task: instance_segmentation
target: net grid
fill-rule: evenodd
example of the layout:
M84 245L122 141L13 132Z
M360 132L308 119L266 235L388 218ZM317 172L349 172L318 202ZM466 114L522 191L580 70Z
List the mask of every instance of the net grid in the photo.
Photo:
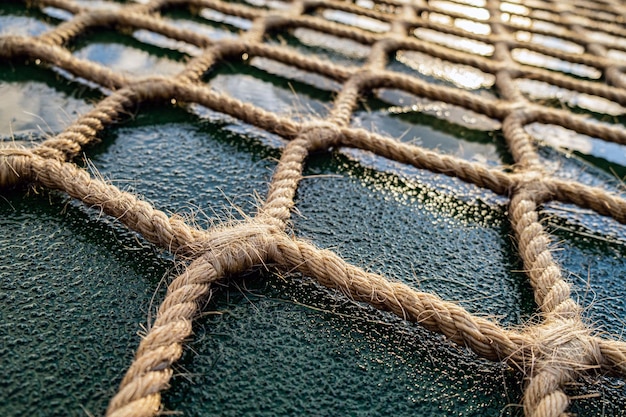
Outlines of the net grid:
M571 400L563 388L584 373L600 371L623 377L626 373L626 342L604 338L582 321L582 307L571 298L571 288L551 254L554 244L540 221L541 205L552 201L573 204L626 224L626 200L614 193L574 181L559 179L546 171L526 126L532 123L553 124L606 141L626 145L626 131L621 125L602 123L564 109L551 108L526 99L514 81L518 79L538 80L576 92L598 96L626 106L626 62L611 58L610 51L626 52L623 4L617 0L560 2L530 0L517 4L497 1L362 1L355 3L335 0L295 1L277 11L215 0L155 0L112 9L92 9L71 0L38 0L26 2L29 7L53 7L73 14L69 20L37 37L1 36L0 56L11 63L26 59L52 66L107 89L109 95L59 134L29 149L11 145L0 148L0 188L32 183L59 191L99 209L189 264L171 283L154 322L140 343L135 356L107 410L107 416L153 416L162 412L161 392L168 388L173 365L181 356L184 342L192 336L192 322L217 281L265 264L281 272L297 271L347 295L421 325L490 360L506 362L524 373L526 385L522 400L525 416L565 416ZM331 251L318 248L295 236L289 221L304 164L311 153L342 147L362 149L394 161L456 178L509 198L508 211L519 253L534 292L541 320L521 330L504 328L495 322L472 314L460 306L347 263ZM168 216L150 204L98 178L71 162L104 131L130 110L145 102L199 104L287 139L265 199L255 216L239 223L204 230L191 226L177 215ZM383 87L458 106L500 121L505 140L515 164L510 168L495 168L425 149L349 125L360 98ZM215 91L203 82L203 75L223 62L254 57L266 58L330 79L341 85L328 116L300 121L276 114ZM173 77L141 77L120 73L73 55L67 47L76 38L98 28L144 29L201 48L201 52L186 63L184 70ZM389 56L401 50L414 51L457 64L469 65L495 77L494 87L500 98L483 97L458 88L431 84L414 76L387 70ZM267 34L301 27L371 46L363 67L348 66L305 55L284 45L265 44ZM165 21L159 13L170 8L187 8L193 14L204 8L249 20L253 23L236 38L216 40ZM594 81L519 63L511 54L516 47L596 69L602 77ZM492 45L492 55L480 56L417 38L411 32L423 28ZM562 28L556 36L584 48L582 53L572 53L516 38L511 31L520 30L536 35L554 36L554 21ZM371 31L326 19L316 12L330 10L376 21ZM472 33L432 18L432 14L489 26L489 34ZM522 16L507 19L522 8L543 26L536 28L525 25ZM483 6L487 15L472 17L462 11L473 4ZM591 31L601 31L605 37L590 36Z

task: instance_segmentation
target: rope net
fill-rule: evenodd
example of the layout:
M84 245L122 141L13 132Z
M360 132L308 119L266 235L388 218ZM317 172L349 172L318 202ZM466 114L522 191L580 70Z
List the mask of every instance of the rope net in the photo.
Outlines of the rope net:
M575 1L528 0L514 4L496 0L474 1L379 0L373 1L295 0L278 8L262 8L216 0L156 0L99 8L73 0L31 0L27 7L52 7L71 13L72 18L37 37L3 36L0 40L0 56L8 62L37 61L63 70L105 88L109 94L60 133L31 148L12 146L0 148L0 187L5 188L28 184L59 190L111 216L151 242L175 254L186 266L183 273L173 279L152 326L137 348L136 354L107 410L107 416L153 416L162 412L161 397L173 374L172 366L181 356L184 342L192 336L192 320L198 315L215 282L265 264L283 272L297 271L359 300L445 335L452 342L469 348L482 358L505 362L524 372L526 384L522 402L525 416L548 417L566 416L570 401L563 388L588 371L601 371L622 377L626 376L626 342L603 338L582 321L581 306L571 297L571 288L551 254L552 239L540 222L541 206L552 201L573 204L626 224L626 200L617 194L577 182L557 178L545 169L526 126L532 123L553 124L609 142L626 145L626 130L619 124L600 123L582 115L526 99L515 80L537 80L576 92L601 97L626 107L626 63L614 54L626 53L624 20L626 7L619 0ZM305 162L311 153L344 147L362 149L394 161L458 179L508 198L508 211L523 266L530 281L541 320L520 330L508 329L491 320L470 314L462 307L345 262L332 251L320 249L294 235L289 219ZM267 194L256 214L248 220L203 231L94 176L71 161L133 107L146 102L196 103L287 139ZM455 105L499 121L514 164L507 168L495 168L426 149L349 125L359 98L384 87ZM341 86L327 117L302 120L278 115L211 89L201 77L220 63L259 56L333 80ZM67 46L76 38L102 28L145 30L195 46L201 51L173 77L127 75L72 55ZM492 74L498 98L482 96L450 86L431 84L417 77L388 69L388 57L400 51L413 51ZM306 55L289 47L264 43L267 34L303 28L351 40L370 47L366 61L361 67L344 65ZM193 14L205 9L252 21L251 27L233 38L216 40L166 21L159 13L181 7ZM520 63L519 49L591 69L594 76L576 76ZM420 28L481 43L488 48L483 55L464 51L462 44L443 45L414 35ZM580 48L573 52L514 36L519 29L533 36L553 36L557 24L559 38ZM352 18L338 23L315 11L331 11ZM462 29L457 20L484 26L483 34ZM529 25L522 15L530 15L544 25ZM367 29L349 24L358 19L369 22Z

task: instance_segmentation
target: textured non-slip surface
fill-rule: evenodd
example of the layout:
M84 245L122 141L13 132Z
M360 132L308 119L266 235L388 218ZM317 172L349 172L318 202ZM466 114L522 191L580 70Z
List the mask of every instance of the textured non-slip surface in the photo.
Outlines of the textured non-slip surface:
M621 3L496 2L283 2L153 1L145 5L61 0L1 6L2 95L8 98L0 113L5 142L0 153L0 184L3 188L2 271L3 368L16 377L2 383L6 415L102 414L109 397L108 415L153 415L161 410L179 410L191 415L384 415L521 415L560 416L567 410L584 415L620 415L624 409L623 376L626 350L622 341L625 202L620 178L624 171L624 31ZM138 341L137 332L144 338L125 378L121 375ZM431 330L473 350L459 349ZM34 142L29 151L13 140ZM399 319L358 302L396 313ZM63 191L93 209L68 200Z

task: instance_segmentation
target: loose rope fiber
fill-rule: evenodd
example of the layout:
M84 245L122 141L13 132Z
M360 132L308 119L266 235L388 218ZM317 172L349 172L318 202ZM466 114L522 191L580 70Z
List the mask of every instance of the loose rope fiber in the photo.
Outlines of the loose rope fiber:
M173 365L181 356L184 342L192 336L192 323L218 281L268 263L279 272L297 271L352 298L419 324L490 360L506 362L525 372L524 412L527 417L566 417L570 401L563 388L587 371L599 370L626 378L626 342L602 339L582 321L581 308L571 296L571 286L550 253L554 242L540 222L541 205L553 201L571 203L626 224L626 201L618 195L577 182L555 178L542 167L533 139L523 127L532 123L554 124L610 142L626 145L626 129L620 125L600 124L580 115L528 101L518 88L515 79L539 80L580 93L596 95L626 106L626 63L611 58L608 49L626 52L626 48L610 39L626 37L624 24L626 5L619 0L531 1L525 7L542 13L537 19L558 22L564 29L558 36L585 48L579 55L516 39L512 32L519 29L541 35L550 31L525 27L516 21L503 19L500 0L485 1L491 35L478 35L427 18L429 13L474 20L458 12L439 9L425 0L381 0L372 8L341 0L293 0L288 10L268 10L217 0L154 0L139 4L127 4L115 10L88 9L70 0L29 0L28 7L54 7L72 13L72 19L37 37L1 36L0 57L8 62L39 61L109 89L110 94L59 134L32 148L0 147L0 188L31 184L62 191L112 217L187 263L183 273L173 280L147 335L141 341L134 358L107 410L107 416L153 416L162 411L161 392L169 387ZM460 306L351 265L329 250L320 249L298 238L288 224L303 167L312 152L344 147L363 149L383 157L429 171L461 179L509 199L509 214L521 260L534 292L541 320L522 331L507 329L490 320L472 315ZM71 161L128 111L145 102L168 103L174 99L180 103L196 103L288 139L264 201L255 217L237 224L201 230L93 176ZM500 121L507 145L515 162L512 170L493 168L398 141L349 125L359 99L378 88L390 88L459 106ZM269 112L210 89L202 80L203 74L223 62L241 59L242 55L263 57L329 78L341 85L328 118L298 121ZM67 46L73 39L100 28L146 30L202 48L174 78L123 75L71 54ZM400 50L421 52L454 63L468 65L494 76L498 98L488 98L387 70L388 57ZM362 67L345 66L304 55L288 47L264 44L266 34L303 27L372 46L366 62ZM173 25L160 17L160 12L173 8L188 8L192 14L203 7L253 21L252 27L236 38L218 41ZM594 68L603 76L596 82L517 63L511 54L516 47ZM413 37L415 28L425 28L493 45L492 56L477 56ZM330 21L312 13L316 10L334 10L372 18L390 25L383 34ZM610 35L602 41L587 35L592 29Z

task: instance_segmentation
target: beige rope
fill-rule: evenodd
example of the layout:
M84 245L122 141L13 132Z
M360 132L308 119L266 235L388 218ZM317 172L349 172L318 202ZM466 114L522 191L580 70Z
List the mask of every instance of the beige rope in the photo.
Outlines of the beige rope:
M570 400L562 389L584 372L600 369L623 378L626 374L626 342L601 338L581 320L581 308L571 297L571 288L551 254L553 243L540 222L540 206L552 200L575 204L626 224L626 199L605 190L555 178L544 172L531 136L524 128L531 122L555 124L611 142L626 144L626 130L620 125L603 125L565 110L529 102L516 86L515 78L535 79L581 93L596 95L626 106L625 65L607 56L607 48L625 49L609 40L587 39L587 29L625 38L626 30L608 22L595 21L594 10L622 17L626 15L615 0L583 8L555 2L534 2L532 7L551 14L564 28L561 38L586 46L583 54L572 54L514 38L512 32L521 29L550 36L549 30L520 27L514 21L504 22L498 0L488 0L490 35L472 34L456 27L430 20L427 15L433 11L468 20L464 14L435 10L425 2L383 1L396 11L370 9L337 0L294 1L289 10L273 11L217 0L154 0L144 4L130 4L113 11L91 11L69 0L33 0L34 7L52 6L74 13L75 17L37 38L8 36L0 38L0 57L15 63L25 59L59 68L110 90L109 95L59 134L30 149L14 144L0 148L0 189L31 184L59 190L115 218L150 241L191 263L173 280L146 337L141 340L134 359L107 410L109 416L153 416L162 411L161 392L169 387L173 364L182 355L182 344L191 336L192 322L217 281L261 265L286 273L297 271L350 297L419 324L490 360L505 361L524 372L527 382L523 400L525 416L544 417L566 416ZM310 153L342 147L358 148L420 169L451 176L510 198L509 214L519 252L541 314L542 321L523 330L505 329L491 320L474 315L458 305L363 270L292 235L287 227L304 166ZM254 219L206 231L190 226L177 216L170 216L69 162L97 140L99 133L144 102L168 103L173 99L180 103L195 103L226 114L287 139L266 198ZM360 99L378 88L389 88L456 105L498 120L515 164L512 170L494 168L425 149L350 126L352 115ZM326 77L343 85L327 118L295 121L214 91L202 83L203 75L223 62L242 58L244 54L273 60ZM71 55L66 46L85 31L101 28L145 29L202 48L202 54L190 60L175 78L127 76ZM390 56L400 50L417 51L452 62L472 66L495 76L499 98L487 98L451 87L437 85L386 69ZM303 27L371 46L365 66L349 67L306 55L288 47L264 43L267 34ZM206 8L253 21L252 28L236 39L215 41L162 19L158 13L171 8ZM517 63L510 54L513 48L523 48L574 63L581 63L602 71L607 83L589 81ZM412 37L413 29L421 27L493 45L494 55L482 57ZM389 22L391 30L382 34L334 22L309 14L317 9L332 9Z

